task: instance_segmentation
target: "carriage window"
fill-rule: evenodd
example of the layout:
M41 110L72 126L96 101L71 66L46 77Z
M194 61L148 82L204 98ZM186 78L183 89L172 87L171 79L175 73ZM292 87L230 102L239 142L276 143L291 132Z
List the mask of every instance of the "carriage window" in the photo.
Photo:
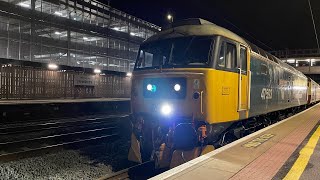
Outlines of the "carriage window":
M247 70L247 51L246 47L241 46L240 49L240 55L241 67L242 71L246 72Z
M236 46L234 44L228 43L223 43L221 46L220 53L218 59L218 66L223 68L234 69L236 66Z

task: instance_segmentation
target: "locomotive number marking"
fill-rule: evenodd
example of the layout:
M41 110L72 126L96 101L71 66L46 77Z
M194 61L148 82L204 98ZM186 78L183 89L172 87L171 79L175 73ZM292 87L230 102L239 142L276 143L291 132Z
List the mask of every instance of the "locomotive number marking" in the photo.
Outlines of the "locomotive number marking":
M257 147L265 142L269 140L276 135L272 134L264 134L257 138L252 140L253 141L250 141L243 145L243 147L249 148L253 148Z
M222 95L229 95L230 93L230 87L222 87Z
M264 88L263 88L261 92L261 97L263 100L267 100L272 99L272 89Z

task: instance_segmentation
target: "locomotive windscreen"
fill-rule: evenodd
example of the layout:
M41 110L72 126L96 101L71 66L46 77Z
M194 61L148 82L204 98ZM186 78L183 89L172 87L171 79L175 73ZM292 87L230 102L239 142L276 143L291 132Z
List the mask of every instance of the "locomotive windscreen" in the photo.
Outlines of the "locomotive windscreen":
M161 65L162 68L179 67L208 67L210 64L210 58L212 53L212 49L214 42L213 37L201 36L191 36L187 37L183 37L167 39L150 42L145 44L141 45L135 67L135 70L150 68L151 69L160 68Z

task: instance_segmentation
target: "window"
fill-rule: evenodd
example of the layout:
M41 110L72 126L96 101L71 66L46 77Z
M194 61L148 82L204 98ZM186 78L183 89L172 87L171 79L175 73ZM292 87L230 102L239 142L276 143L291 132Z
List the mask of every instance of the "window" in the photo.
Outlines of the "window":
M263 75L268 75L268 68L267 64L261 63L260 68L260 73Z
M219 67L224 68L230 69L234 69L236 66L236 46L234 44L228 43L222 43L221 47L220 52L217 63Z
M266 58L268 58L266 52L260 48L258 48L261 56L262 56Z
M161 66L164 68L169 67L209 67L212 48L214 42L212 37L184 37L180 38L175 38L155 41L141 45L141 48L139 52L139 57L136 63L135 69L153 68L157 68Z
M221 47L220 52L217 63L219 67L223 67L224 69L225 65L225 43L222 43Z
M240 59L241 67L242 71L246 72L247 70L247 51L246 47L241 46L240 49Z

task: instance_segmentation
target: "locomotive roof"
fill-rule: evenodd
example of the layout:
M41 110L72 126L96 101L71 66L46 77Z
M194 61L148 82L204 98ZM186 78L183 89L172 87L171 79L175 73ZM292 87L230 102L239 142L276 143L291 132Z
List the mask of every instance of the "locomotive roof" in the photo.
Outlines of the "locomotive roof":
M164 28L164 30L151 37L144 42L146 42L163 39L179 37L187 36L191 36L195 35L200 36L208 36L217 35L224 36L241 43L248 45L245 40L236 34L226 29L208 21L201 19L186 19L172 24L172 26L168 28Z
M192 19L187 19L180 21L172 23L170 27L165 28L160 32L146 40L144 43L147 43L152 41L164 39L181 37L188 36L209 36L216 35L223 36L243 44L248 46L254 52L272 61L277 63L286 68L299 74L304 76L304 74L287 64L282 62L281 60L260 48L234 33L229 30L219 26L209 21L198 18L190 18Z

